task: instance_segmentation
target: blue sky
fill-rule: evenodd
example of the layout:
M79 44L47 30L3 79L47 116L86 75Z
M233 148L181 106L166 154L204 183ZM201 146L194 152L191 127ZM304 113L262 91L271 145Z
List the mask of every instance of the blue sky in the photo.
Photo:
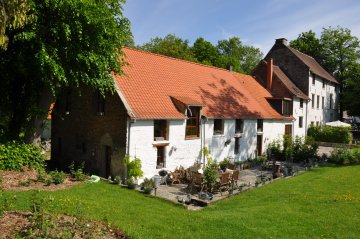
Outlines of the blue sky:
M299 33L310 30L315 31L319 37L323 27L340 26L349 28L354 36L360 37L360 0L237 0L127 0L124 9L124 14L131 22L131 27L136 45L142 44L157 36L163 37L168 34L173 34L184 39L188 39L191 44L199 37L203 37L214 44L219 40L235 36L239 37L245 45L251 45L259 48L266 54L273 44L276 38L284 37L290 40L295 39Z

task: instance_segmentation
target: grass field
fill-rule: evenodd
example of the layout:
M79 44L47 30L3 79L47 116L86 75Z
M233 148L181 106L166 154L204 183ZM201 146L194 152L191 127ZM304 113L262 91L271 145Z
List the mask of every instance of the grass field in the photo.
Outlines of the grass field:
M120 227L133 238L360 238L360 166L336 167L320 167L295 177L281 180L257 189L245 192L212 205L200 211L188 211L178 205L122 188L118 186L105 183L80 185L64 191L42 192L39 194L51 202L49 209L69 214L81 214L88 218L102 220L106 219L113 225ZM27 210L30 206L30 199L33 192L9 192L3 193L2 197L17 197L13 203L15 208Z

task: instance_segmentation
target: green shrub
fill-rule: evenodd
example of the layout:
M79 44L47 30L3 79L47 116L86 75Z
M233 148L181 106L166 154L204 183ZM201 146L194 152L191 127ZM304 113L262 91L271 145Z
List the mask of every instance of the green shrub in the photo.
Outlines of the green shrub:
M14 141L3 144L0 144L0 170L11 170L20 171L23 167L27 166L31 168L38 169L44 167L44 159L39 148L35 146L30 144L20 143Z
M317 141L323 142L342 143L347 144L351 142L352 140L352 135L350 132L350 128L348 127L341 127L321 126L310 126L308 130L308 136L314 137L313 138Z
M69 167L70 173L73 178L77 181L85 181L88 177L84 171L84 162L82 162L78 168L75 168L75 166L74 162L72 162Z
M296 137L293 144L293 161L296 162L301 162L308 159L317 157L318 144L316 143L312 137L306 137L304 141L304 139L300 137Z
M125 157L123 160L123 161L127 168L128 178L132 178L136 180L138 178L143 176L143 172L141 169L141 160L135 156L136 157L132 160L131 161L130 156L125 156Z
M64 172L55 170L56 171L52 171L49 173L52 179L52 182L55 184L61 184L65 181L66 175Z
M356 164L360 162L360 153L358 152L347 149L335 149L332 153L330 157L329 162L331 162L339 165L343 165Z
M284 161L285 159L285 155L284 155L280 141L281 140L275 140L271 142L268 147L270 150L270 155L271 159L273 159L277 161Z

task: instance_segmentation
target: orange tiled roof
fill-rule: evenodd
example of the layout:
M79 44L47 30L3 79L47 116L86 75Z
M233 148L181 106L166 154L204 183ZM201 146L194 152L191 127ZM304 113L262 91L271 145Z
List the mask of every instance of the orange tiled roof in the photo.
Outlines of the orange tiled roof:
M187 117L182 113L178 111L171 99L174 98L188 105L203 105L203 109L202 114L210 118L265 118L286 119L272 108L265 98L272 95L258 83L255 79L248 75L239 74L222 69L203 65L195 63L124 47L125 59L128 64L123 67L124 75L114 75L116 82L123 97L125 97L128 105L132 112L132 117L146 119L162 118L171 119L183 119Z

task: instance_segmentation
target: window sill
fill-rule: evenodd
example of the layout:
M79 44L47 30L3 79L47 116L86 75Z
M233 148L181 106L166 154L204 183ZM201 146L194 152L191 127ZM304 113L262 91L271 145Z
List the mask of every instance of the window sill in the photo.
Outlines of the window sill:
M154 147L165 146L167 146L171 143L167 140L163 140L161 141L153 141L153 143L152 143Z
M235 133L234 137L237 138L243 137L242 136L242 134L244 133Z
M223 137L224 136L223 132L222 134L213 134L214 137Z
M200 139L200 137L196 136L187 136L186 135L185 140L193 140Z
M258 135L263 135L263 132L262 131L258 131L257 134Z

